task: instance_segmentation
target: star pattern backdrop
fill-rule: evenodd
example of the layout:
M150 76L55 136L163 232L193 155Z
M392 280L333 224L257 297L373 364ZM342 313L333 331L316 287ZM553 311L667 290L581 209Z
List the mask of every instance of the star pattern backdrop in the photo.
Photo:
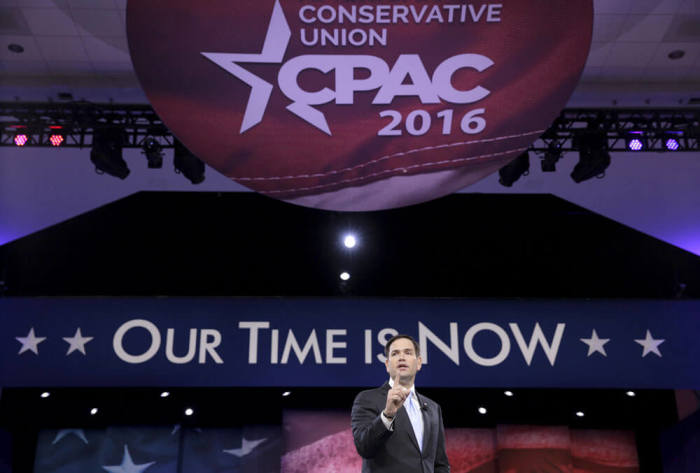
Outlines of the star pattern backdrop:
M144 427L112 427L105 429L75 429L45 430L40 433L37 444L34 473L65 473L88 472L131 473L196 473L204 471L214 473L278 473L281 450L281 431L279 426L251 426L221 429L180 429L179 425L171 428L142 426Z

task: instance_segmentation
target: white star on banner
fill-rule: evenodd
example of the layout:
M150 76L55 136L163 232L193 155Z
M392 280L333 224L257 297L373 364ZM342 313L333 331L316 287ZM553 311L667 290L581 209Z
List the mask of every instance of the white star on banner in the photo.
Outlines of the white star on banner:
M78 327L74 336L72 337L63 337L63 340L70 344L66 356L77 350L81 352L84 355L86 355L85 344L92 340L95 337L83 337L81 331L80 327Z
M603 339L599 338L597 334L595 329L593 329L591 337L587 339L585 338L581 338L580 341L588 345L588 352L587 357L589 357L593 354L597 352L601 354L607 358L607 355L605 350L604 345L610 341L610 339Z
M642 357L644 357L648 354L652 352L656 354L657 356L662 357L662 355L658 349L659 345L663 343L666 339L654 339L651 334L649 330L647 330L645 339L635 339L634 341L644 347Z
M250 453L260 444L266 440L266 438L261 439L257 440L249 440L242 438L242 448L226 450L222 450L226 453L236 456L240 458Z
M46 337L36 337L33 326L26 337L15 337L22 345L22 346L18 354L22 354L26 351L30 350L38 356L38 344L46 340Z
M71 434L75 435L77 437L81 440L86 444L88 444L88 441L83 430L84 429L63 429L58 432L55 438L52 443L52 446L60 441L65 437Z
M102 466L103 469L111 473L140 473L157 462L151 462L144 464L138 465L134 464L129 452L127 444L124 447L124 454L121 465L115 466Z

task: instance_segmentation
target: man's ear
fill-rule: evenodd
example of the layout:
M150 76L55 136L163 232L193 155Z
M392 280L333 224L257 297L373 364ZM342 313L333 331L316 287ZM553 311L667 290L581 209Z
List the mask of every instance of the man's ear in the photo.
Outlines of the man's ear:
M385 365L387 373L389 373L390 372L389 367L389 360L390 359L386 358Z
M420 370L422 366L422 359L419 355L417 358L417 371L421 371Z

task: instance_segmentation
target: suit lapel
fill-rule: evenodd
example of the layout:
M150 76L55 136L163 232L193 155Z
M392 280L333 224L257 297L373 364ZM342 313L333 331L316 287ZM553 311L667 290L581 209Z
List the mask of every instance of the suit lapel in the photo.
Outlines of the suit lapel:
M415 448L419 450L418 444L412 424L407 412L403 405L397 412L397 421L399 421L395 423L395 429L397 426L409 436Z

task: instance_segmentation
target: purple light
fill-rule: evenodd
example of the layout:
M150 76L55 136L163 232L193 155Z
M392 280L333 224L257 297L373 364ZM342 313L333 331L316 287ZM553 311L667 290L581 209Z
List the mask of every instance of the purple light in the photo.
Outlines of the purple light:
M630 140L628 146L630 150L635 151L639 151L643 149L643 144L641 140L635 138L635 139Z
M21 147L25 145L28 141L28 136L25 134L16 134L14 138L14 142L16 146Z
M668 138L666 141L665 145L668 151L677 151L680 147L680 145L677 139L673 138Z

